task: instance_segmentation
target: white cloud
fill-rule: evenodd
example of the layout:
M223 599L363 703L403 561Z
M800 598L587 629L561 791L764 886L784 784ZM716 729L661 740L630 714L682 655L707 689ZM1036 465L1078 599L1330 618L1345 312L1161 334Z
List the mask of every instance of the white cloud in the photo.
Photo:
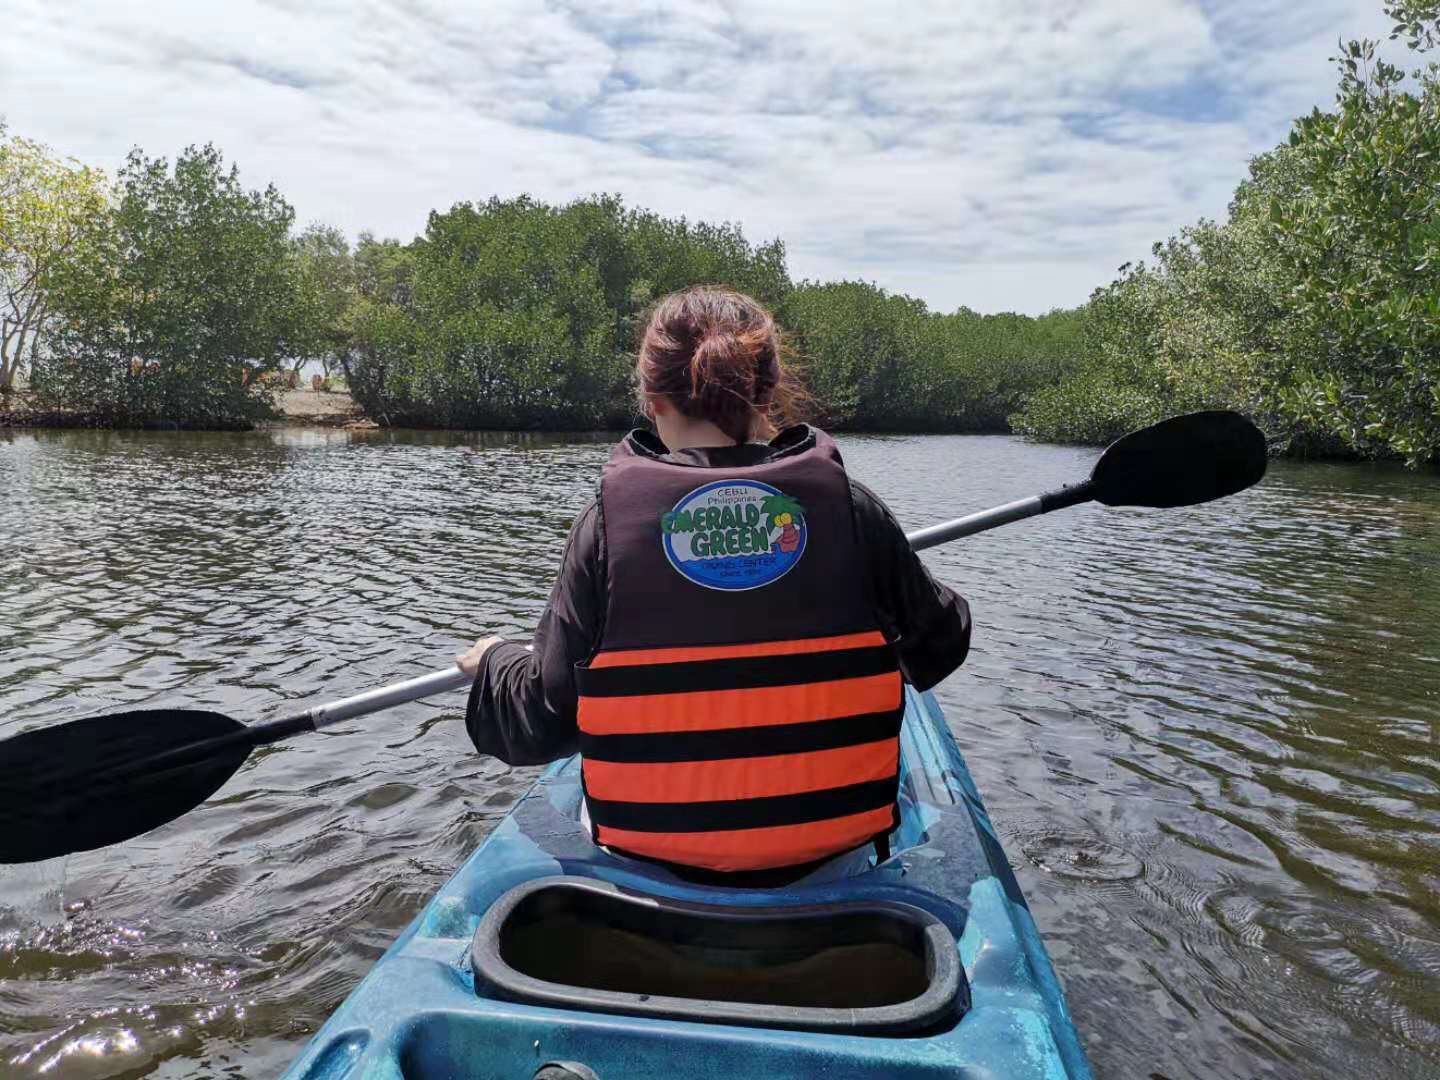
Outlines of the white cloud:
M1282 140L1292 117L1330 98L1334 40L1385 29L1377 0L1204 0L913 0L901 6L849 1L494 0L466 6L435 0L109 4L51 0L8 0L0 51L0 108L15 130L112 169L133 144L166 156L193 142L215 141L255 186L273 180L305 219L409 237L432 207L526 191L553 201L606 190L660 212L741 222L752 239L784 238L796 277L861 277L923 297L938 309L1037 310L1074 303L1182 224L1222 212L1249 156Z

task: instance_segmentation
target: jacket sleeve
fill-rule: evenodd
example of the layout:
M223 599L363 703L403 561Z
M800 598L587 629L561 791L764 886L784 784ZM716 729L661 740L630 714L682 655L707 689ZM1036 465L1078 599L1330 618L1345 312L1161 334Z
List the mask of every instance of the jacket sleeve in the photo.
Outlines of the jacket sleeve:
M487 650L470 695L466 717L467 731L478 752L515 765L541 764L575 753L578 744L577 701L574 667L589 657L599 639L604 612L604 573L597 508L593 502L576 520L569 534L560 572L529 649L507 641Z
M861 539L869 561L874 600L882 631L895 647L906 680L921 691L932 688L962 664L969 650L972 623L967 602L944 584L935 581L908 542L893 514L873 492L852 478L852 499Z

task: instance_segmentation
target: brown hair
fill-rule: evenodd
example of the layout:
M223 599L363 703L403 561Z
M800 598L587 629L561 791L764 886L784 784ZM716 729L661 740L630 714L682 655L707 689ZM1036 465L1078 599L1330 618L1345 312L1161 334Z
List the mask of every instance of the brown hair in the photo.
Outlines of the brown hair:
M655 395L665 395L686 417L711 421L737 443L773 435L777 429L798 422L808 399L793 371L786 367L782 335L770 312L751 297L721 286L696 286L670 294L655 305L639 346L636 371L642 410Z

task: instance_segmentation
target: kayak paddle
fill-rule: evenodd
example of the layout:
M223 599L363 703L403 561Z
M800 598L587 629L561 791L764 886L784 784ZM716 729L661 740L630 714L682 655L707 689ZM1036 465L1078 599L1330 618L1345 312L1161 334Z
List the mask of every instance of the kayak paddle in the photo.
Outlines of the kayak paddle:
M213 711L142 709L80 719L0 740L0 864L32 862L124 842L175 819L207 800L235 774L255 748L408 702L465 686L471 681L457 666L304 710L286 718L248 726ZM1239 414L1215 411L1176 417L1128 435L1111 445L1096 463L1089 478L1077 484L911 533L907 538L916 550L1047 512L1093 500L1112 506L1169 507L1200 504L1244 490L1265 475L1267 443L1256 427Z
M912 547L919 550L1044 513L1091 501L1098 501L1105 505L1164 508L1196 505L1235 494L1257 483L1266 474L1267 446L1264 435L1246 417L1230 411L1205 411L1174 417L1129 434L1110 445L1095 464L1088 479L1060 489L916 531L907 535Z
M0 741L0 863L32 862L105 846L136 837L179 817L205 801L229 780L255 748L407 702L469 685L470 678L456 666L362 693L276 720L248 726L213 711L143 709L83 718Z

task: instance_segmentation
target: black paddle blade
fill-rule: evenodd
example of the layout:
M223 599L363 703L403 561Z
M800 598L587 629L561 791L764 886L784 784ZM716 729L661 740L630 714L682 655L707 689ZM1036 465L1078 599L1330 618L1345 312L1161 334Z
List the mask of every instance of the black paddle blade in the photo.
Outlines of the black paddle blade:
M249 728L221 714L203 711L139 710L72 721L0 741L0 864L31 862L97 848L136 837L178 817L206 800L238 770L253 746Z
M1250 420L1231 411L1205 411L1174 417L1125 436L1108 447L1090 475L1096 500L1111 506L1177 507L1199 504L1234 494L1256 484L1265 474L1267 462L1266 438Z

